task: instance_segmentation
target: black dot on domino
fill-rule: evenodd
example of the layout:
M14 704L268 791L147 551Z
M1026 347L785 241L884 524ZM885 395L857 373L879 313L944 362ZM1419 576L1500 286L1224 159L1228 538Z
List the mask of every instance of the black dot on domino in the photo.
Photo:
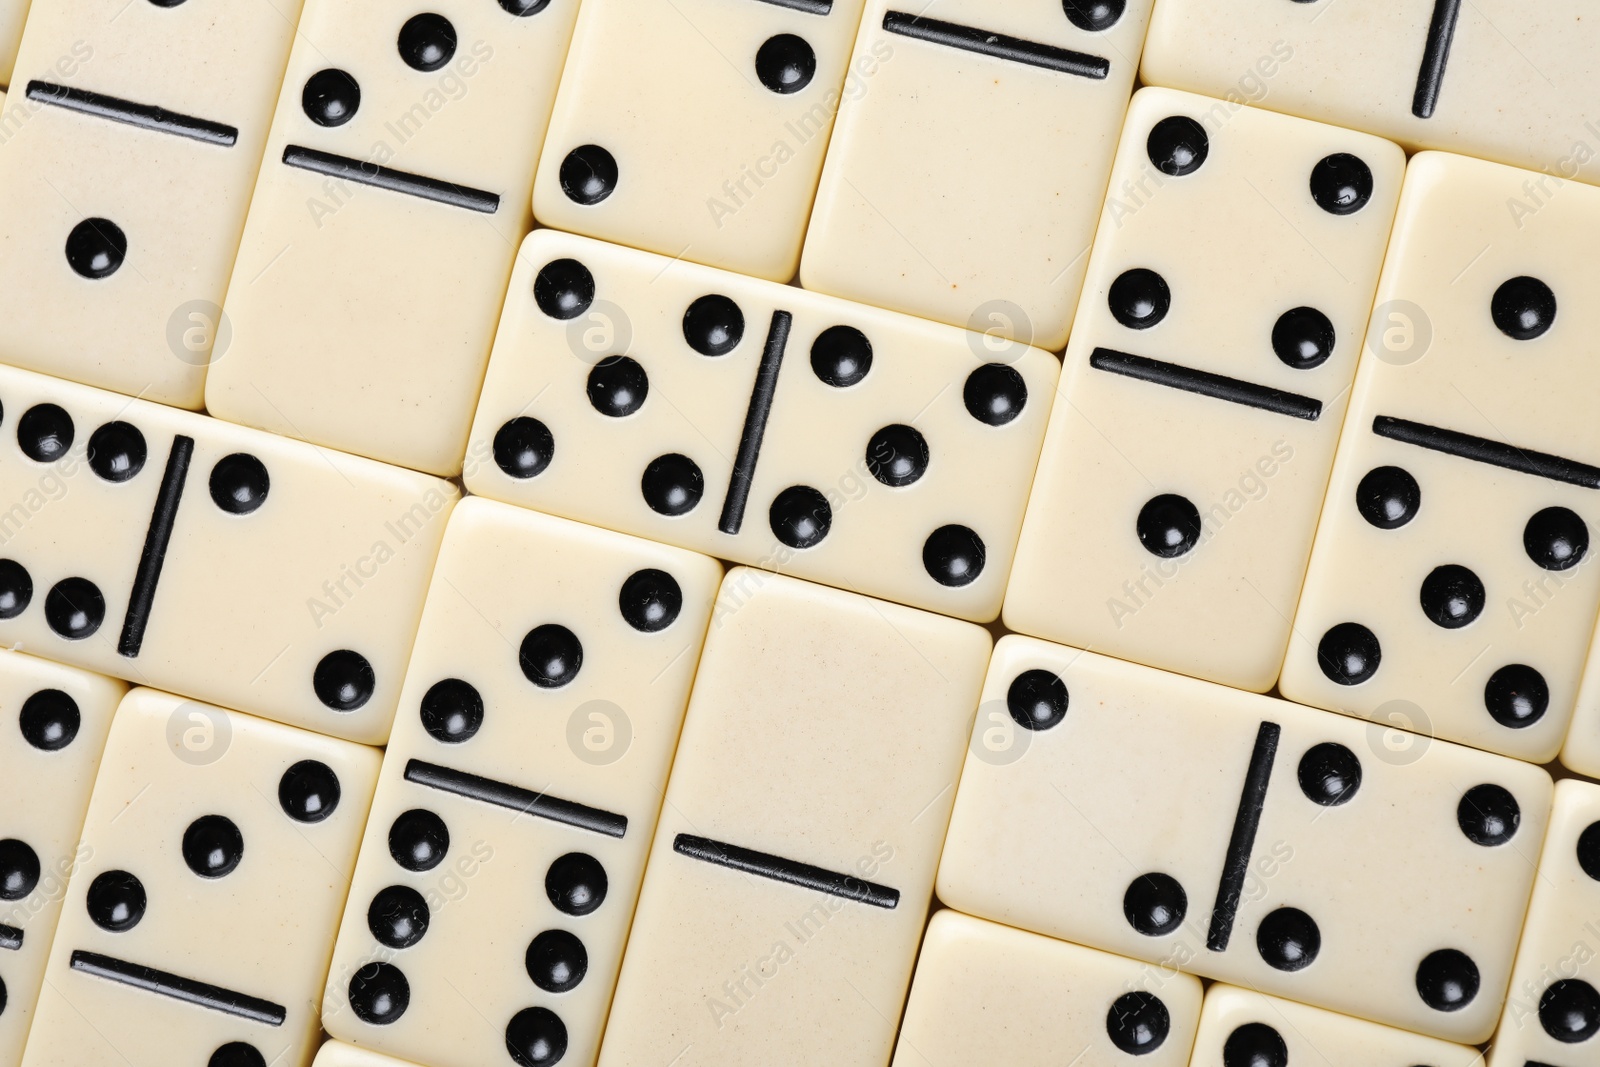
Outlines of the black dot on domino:
M266 1059L260 1051L248 1043L235 1041L227 1043L217 1048L212 1054L208 1061L207 1067L266 1067Z
M1161 494L1145 502L1136 518L1135 531L1140 542L1147 551L1160 558L1175 558L1185 555L1196 547L1203 533L1203 524L1198 510L1194 504L1185 497L1175 494Z
M1453 949L1443 949L1432 952L1421 961L1416 972L1416 987L1424 1002L1435 1011L1452 1012L1465 1008L1476 996L1480 987L1480 975L1476 964L1463 952Z
M1336 153L1323 158L1312 169L1309 185L1314 202L1327 213L1341 216L1353 214L1361 210L1370 200L1374 187L1373 176L1369 166L1357 156L1346 153Z
M185 861L192 872L203 878L214 879L225 877L234 871L242 860L245 844L236 823L224 816L211 814L195 819L183 833L181 850Z
M1405 525L1415 517L1420 507L1421 491L1416 479L1408 472L1397 466L1381 466L1371 470L1361 479L1356 491L1357 510L1369 524L1380 529L1391 530Z
M102 425L92 433L88 444L87 457L91 470L103 480L114 483L126 482L139 474L147 459L147 447L143 434L132 424L121 421L113 421Z
M434 740L447 744L459 744L471 739L482 725L485 709L483 700L478 690L468 682L454 678L447 678L433 684L425 693L420 703L420 720L425 730Z
M14 838L0 840L0 900L14 901L23 899L33 892L38 883L40 875L40 865L37 855L29 844Z
M178 6L186 0L149 0L153 5L165 9L170 9Z
M1181 884L1172 876L1158 872L1151 872L1135 878L1125 892L1123 904L1124 916L1135 931L1145 936L1161 936L1175 932L1181 925L1187 913L1187 895Z
M1145 1055L1158 1049L1165 1041L1170 1031L1170 1014L1164 1003L1154 994L1142 991L1124 993L1116 999L1108 1011L1105 1024L1108 1037L1119 1050L1130 1055Z
M374 669L366 658L353 650L343 649L328 653L319 662L313 672L313 688L320 702L333 711L344 713L356 710L365 705L374 693L376 681Z
M528 975L539 989L553 993L564 993L576 988L586 975L588 961L586 948L578 937L568 931L553 929L538 934L529 945L525 955L525 964Z
M1017 724L1031 731L1047 730L1059 724L1065 718L1069 703L1069 693L1063 680L1051 671L1040 669L1029 669L1017 675L1008 688L1006 698L1008 713Z
M373 962L360 969L350 980L347 994L350 1005L358 1018L370 1025L386 1025L394 1023L404 1014L409 1005L410 994L409 983L401 969L387 962Z
M331 816L338 807L342 792L339 780L333 769L320 761L307 759L298 761L286 770L280 779L278 794L281 809L296 822L311 824L320 822Z
M1020 373L1011 367L1000 363L988 363L977 368L969 374L963 387L963 402L969 414L980 422L995 427L1010 423L1022 413L1028 398L1026 384Z
M20 448L27 457L39 463L51 463L65 457L75 439L75 427L70 415L57 404L43 403L29 407L17 424L17 440Z
M130 872L119 870L102 872L95 877L86 893L86 908L91 920L99 927L110 932L124 932L136 926L144 916L147 904L146 892L140 880Z
M423 872L436 867L443 859L449 848L449 835L447 826L435 812L420 808L407 810L394 820L388 834L388 845L391 856L400 867L413 872Z
M70 577L56 583L46 595L45 608L46 621L54 633L67 640L82 640L94 634L104 620L105 608L104 598L95 583L80 577Z
M683 600L681 588L673 576L659 569L647 568L635 572L626 579L619 590L618 603L619 612L630 627L643 633L656 633L668 628L677 618L682 608Z
M557 909L567 915L580 916L591 914L601 906L607 893L608 881L604 868L598 860L588 854L574 852L563 855L553 862L547 871L545 887L548 898Z
M1320 930L1312 917L1303 911L1292 907L1279 907L1264 917L1257 931L1256 942L1258 951L1264 962L1278 971L1295 972L1308 966L1316 959L1321 947Z
M69 265L75 273L89 280L101 280L114 274L124 262L128 251L128 242L125 232L112 220L92 216L77 223L68 234L65 245L65 254Z
M1181 177L1194 173L1204 164L1209 152L1209 138L1201 124L1189 116L1175 115L1159 120L1152 128L1147 140L1147 153L1151 161L1162 173L1172 177Z
M8 995L4 981L0 978L0 1016L3 1016L8 1000Z
M1381 649L1376 635L1368 628L1358 623L1344 622L1329 628L1319 642L1317 655L1319 666L1324 676L1336 684L1351 686L1367 681L1375 675L1381 662Z
M1486 590L1481 580L1469 568L1456 564L1446 564L1437 567L1428 574L1421 585L1419 600L1424 614L1435 625L1448 629L1456 629L1468 625L1477 619L1485 606Z
M546 316L562 320L570 320L583 314L591 305L595 296L595 280L586 266L574 259L564 258L551 261L541 268L536 276L533 288L535 303Z
M496 433L493 442L493 453L496 464L503 473L520 481L535 477L547 469L553 457L554 447L553 435L542 421L528 416L519 416L505 422Z
M809 486L799 485L786 488L777 495L769 509L769 525L775 537L789 548L804 549L814 547L825 539L831 529L832 513L830 504L821 492Z
M1296 370L1313 369L1323 364L1331 356L1336 340L1334 327L1326 315L1313 308L1302 306L1285 311L1275 322L1271 336L1271 342L1274 352L1282 363Z
M1527 728L1537 722L1543 717L1549 706L1549 691L1547 683L1539 671L1524 664L1510 664L1497 669L1485 684L1484 701L1486 709L1494 720L1502 726L1513 729Z
M351 75L337 68L325 68L308 78L302 92L301 102L303 111L315 124L325 127L337 127L349 121L359 108L361 95L359 85Z
M216 506L228 514L243 515L253 513L263 505L270 491L270 478L264 463L253 455L241 452L228 455L217 462L211 471L208 482L209 493Z
M620 175L614 156L601 145L587 144L571 150L563 160L559 169L559 180L562 190L569 200L582 206L593 206L607 199L615 190Z
M708 294L693 301L685 312L682 324L684 338L691 348L702 355L715 357L727 354L737 347L744 335L745 323L742 311L734 301L720 294Z
M1556 298L1550 287L1539 279L1527 276L1519 276L1507 280L1498 287L1490 301L1491 316L1496 327L1507 336L1520 341L1536 339L1548 331L1553 324L1557 310Z
M397 47L404 64L420 72L434 72L447 64L454 55L457 47L457 35L454 27L446 17L427 11L413 16L403 24L397 39Z
M823 331L813 343L810 354L811 366L816 377L824 383L837 388L846 388L860 383L870 370L873 358L871 343L862 331L850 326L836 325Z
M1279 1032L1267 1024L1254 1022L1241 1025L1232 1031L1224 1043L1223 1056L1224 1067L1288 1067L1289 1055L1286 1043Z
M1063 0L1063 6L1066 16L1073 25L1086 32L1099 32L1109 29L1119 21L1125 10L1125 0Z
M923 434L914 428L903 424L895 424L878 429L868 442L865 459L868 470L877 481L889 487L903 487L913 484L925 474L930 458L929 446Z
M1508 843L1515 837L1520 825L1520 807L1510 792L1502 787L1494 784L1481 784L1468 789L1458 804L1457 821L1462 833L1475 844L1486 847L1495 847Z
M568 1037L565 1025L553 1011L542 1007L529 1007L517 1012L506 1026L506 1045L511 1058L522 1067L547 1067L562 1059L567 1049Z
M36 691L24 700L19 716L19 726L26 741L34 748L43 751L58 751L70 745L77 735L81 724L81 715L76 701L67 693L53 688Z
M546 689L560 688L570 683L577 677L583 661L583 648L577 636L567 627L553 622L534 627L524 636L519 649L519 663L524 676L539 688Z
M1564 507L1552 506L1543 509L1533 515L1525 526L1523 541L1527 556L1541 568L1552 571L1559 571L1571 568L1581 561L1589 546L1589 537L1586 524L1576 513Z
M1132 268L1119 275L1108 289L1108 307L1117 322L1129 329L1144 330L1159 324L1167 315L1171 306L1171 291L1161 274L1146 268Z
M613 418L621 418L635 413L642 407L648 394L648 377L644 369L637 361L625 356L610 356L599 361L589 372L586 387L587 396L593 408L602 415Z
M430 918L429 908L424 898L416 889L401 885L391 885L379 891L368 906L367 919L369 931L380 944L393 949L403 949L416 945L427 932Z
M551 0L498 0L500 7L508 13L518 17L527 17L543 11L548 5Z
M939 584L954 588L969 585L982 574L986 560L986 547L977 533L968 527L956 523L934 529L925 542L922 555L925 571Z
M1318 805L1329 807L1345 804L1355 796L1362 782L1362 767L1359 759L1353 751L1344 745L1325 741L1314 746L1302 757L1297 770L1298 782L1305 796Z
M1580 869L1590 878L1600 882L1600 820L1588 826L1580 835L1575 850Z
M777 94L786 95L801 91L809 85L816 73L817 61L813 49L804 39L792 34L779 34L768 39L759 47L755 60L755 67L758 78L767 89Z
M641 477L641 493L647 505L658 514L671 517L687 514L697 506L704 494L704 477L698 465L686 456L676 453L669 453L656 458L649 463Z
M1600 1032L1600 994L1592 984L1580 979L1561 979L1548 986L1540 998L1538 1012L1541 1026L1550 1037L1565 1044L1575 1044L1585 1042Z
M26 610L31 602L33 587L31 576L25 567L13 560L0 558L0 619L10 619L16 617Z

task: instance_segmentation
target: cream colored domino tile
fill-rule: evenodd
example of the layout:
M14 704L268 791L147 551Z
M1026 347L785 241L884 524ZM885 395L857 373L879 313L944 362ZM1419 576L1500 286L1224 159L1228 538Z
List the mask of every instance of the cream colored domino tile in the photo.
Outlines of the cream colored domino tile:
M998 362L975 334L827 297L542 229L529 237L519 258L469 445L464 479L472 492L729 559L979 621L996 616L1059 367L1050 354L1017 345Z
M1535 174L1462 157L1427 152L1411 160L1394 232L1280 683L1284 696L1542 763L1555 756L1567 731L1600 597L1600 571L1589 564L1593 531L1600 528L1600 432L1581 382L1592 369L1591 339L1600 329L1600 313L1589 298L1600 278L1592 247L1600 235L1600 191L1572 184L1527 216L1509 209Z
M1151 0L1094 4L1019 2L872 0L864 15L853 67L864 74L862 91L844 96L824 168L800 266L805 287L980 331L1058 351L1066 341L1150 13Z
M329 1040L319 1049L313 1063L313 1067L410 1067L411 1061L405 1061L334 1040Z
M1055 1067L1065 1062L1088 1067L1183 1067L1188 1063L1201 1005L1201 983L1197 978L970 917L949 909L935 913L925 936L891 1067L962 1067L977 1063L1007 1064L1011 1067Z
M1595 1063L1600 1053L1600 944L1600 786L1568 778L1556 784L1554 807L1512 978L1509 998L1490 1052L1490 1067L1581 1067Z
M446 482L211 419L10 368L0 368L0 603L0 642L42 656L355 740L379 744L387 737L433 561L457 490Z
M579 4L572 0L434 0L424 10L373 0L311 0L300 23L224 309L232 342L215 362L206 386L207 409L220 417L443 476L457 473L516 248L530 225L529 198L534 168Z
M121 682L12 651L0 650L0 845L0 1066L14 1067L20 1060L68 879L93 853L78 843L90 793L115 708L127 688Z
M1216 984L1206 991L1191 1067L1325 1067L1349 1064L1365 1067L1483 1067L1483 1057L1476 1048L1448 1042L1232 986Z
M969 624L741 567L724 579L675 761L602 1047L601 1067L677 1061L675 1067L764 1063L822 1063L878 1067L887 1062L930 902L934 872L989 643L986 632Z
M1016 635L996 645L939 872L938 899L966 913L1449 1040L1475 1043L1489 1037L1504 997L1550 804L1552 784L1545 770L1510 759Z
M781 282L796 274L805 227L836 112L843 97L869 91L872 68L853 63L851 50L864 0L584 0L534 185L533 210L541 224Z
M218 318L301 2L269 0L247 4L159 3L148 0L42 0L31 7L0 122L0 289L22 295L7 312L4 362L181 407L200 408L207 363L215 347L225 354L227 326Z
M317 1004L381 757L373 749L142 688L129 694L116 712L84 827L81 868L69 886L23 1063L27 1067L163 1067L175 1063L305 1065L319 1038Z
M1278 676L1400 187L1405 162L1398 147L1370 136L1166 90L1145 88L1133 100L1120 146L1005 604L1008 627L1257 692L1268 690Z
M707 557L484 500L470 498L454 511L434 576L337 945L324 1007L324 1026L343 1040L437 1067L469 1067L516 1062L588 1065L594 1060L721 570Z
M1415 149L1445 149L1595 182L1600 176L1592 162L1600 145L1600 110L1593 104L1600 87L1600 29L1581 0L1562 0L1527 6L1511 0L1401 0L1303 0L1261 3L1251 0L1162 0L1152 21L1142 71L1145 82L1252 101L1273 109L1381 134Z

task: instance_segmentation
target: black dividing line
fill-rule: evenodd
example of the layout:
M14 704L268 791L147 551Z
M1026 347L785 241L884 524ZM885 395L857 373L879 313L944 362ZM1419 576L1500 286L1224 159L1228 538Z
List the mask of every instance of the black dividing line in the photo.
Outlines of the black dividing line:
M1600 468L1563 457L1530 450L1464 433L1402 419L1380 415L1373 419L1373 432L1379 436L1478 462L1586 488L1600 489Z
M0 924L0 949L11 950L20 950L23 944L24 933L21 929L4 924Z
M1025 40L976 28L896 11L888 11L882 26L888 32L948 47L1091 79L1102 80L1109 76L1110 62L1101 57Z
M1226 855L1216 903L1212 913L1207 945L1211 951L1222 952L1227 948L1235 921L1266 797L1271 772L1281 732L1279 724L1264 721L1259 727Z
M283 1025L286 1020L286 1008L275 1003L217 986L92 952L73 951L70 958L70 968L93 976L255 1022L275 1027Z
M775 396L778 377L792 323L792 315L786 311L774 311L752 392L739 446L719 522L719 531L734 536L740 532L766 425Z
M29 99L91 116L131 125L154 132L170 134L224 147L232 147L239 135L236 127L170 111L158 106L141 104L105 94L32 79L27 86L26 95Z
M830 15L832 7L832 0L762 0L766 3L805 13L823 16Z
M286 165L459 208L490 214L498 210L500 197L496 194L347 157L291 144L284 149L283 161Z
M162 568L174 525L194 447L194 439L180 435L175 437L167 461L143 547L122 628L118 649L121 656L138 657L153 605Z
M897 890L841 873L777 856L693 835L679 834L674 841L674 850L680 854L715 865L889 910L897 906L900 896Z
M1462 0L1435 0L1434 6L1414 95L1412 111L1416 117L1425 119L1433 117L1440 94Z
M484 777L413 759L408 761L404 774L406 780L428 787L615 838L624 838L628 821L625 816L539 793Z
M1229 377L1105 348L1096 347L1090 357L1090 367L1140 380L1309 421L1317 421L1322 411L1322 403L1314 398Z

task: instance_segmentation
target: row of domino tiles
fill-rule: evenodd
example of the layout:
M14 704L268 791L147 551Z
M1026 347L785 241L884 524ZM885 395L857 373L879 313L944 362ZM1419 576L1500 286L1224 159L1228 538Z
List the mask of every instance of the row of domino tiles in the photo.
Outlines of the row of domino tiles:
M368 1051L330 1044L319 1065L654 1064L834 1063L866 1067L970 1064L1463 1065L1493 1033L1490 1067L1584 1067L1600 1045L1600 787L1494 754L1413 735L1408 746L1354 719L1016 635L800 581L495 502L470 498L452 512L386 751L9 652L0 652L0 891L0 1062L30 1067L307 1064L325 1032Z
M126 18L65 1L32 8L2 130L0 287L28 295L8 321L2 356L11 363L165 402L441 475L463 473L471 491L976 621L1003 614L1009 628L1255 691L1269 691L1535 761L1600 769L1600 695L1579 692L1600 590L1586 567L1596 451L1579 392L1600 194L1561 178L1427 151L1411 160L1379 137L1255 109L1215 80L1158 77L1187 11L1175 0L1157 13L1148 75L1226 97L1145 88L1124 108L1150 11L1105 2L1048 13L1119 57L1100 79L1076 69L1089 51L1020 49L1049 35L1018 23L980 48L945 20L822 0L744 4L690 18L675 5L467 5L360 36L350 26L400 18L342 3L216 19L186 5L125 4ZM1021 94L1030 122L1091 90L1100 127L1062 130L1084 172L1036 166L1040 188L1004 199L1020 215L955 226L931 207L920 216L1010 265L1025 262L1009 234L1039 235L1054 313L1017 278L943 279L940 291L1001 296L1019 311L941 308L845 284L812 283L927 317L918 319L755 277L792 275L807 228L875 279L913 275L860 254L902 245L861 227L827 190L871 185L850 160L887 147L870 114L909 115L903 92L839 93L841 84L965 86L947 64ZM1395 40L1429 40L1430 115L1359 122L1415 146L1445 145L1569 173L1527 130L1575 126L1532 82L1499 80L1492 110L1465 77L1499 49L1446 3ZM703 200L676 127L639 105L641 79L679 114L717 115L716 143L738 153L786 136L803 142L757 187L721 157L731 185L701 224L668 207ZM980 210L995 170L898 147L937 166L920 176L887 158L863 167ZM1293 88L1337 54L1276 23L1288 43L1248 68L1300 111ZM1585 76L1587 29L1565 8L1524 22L1552 69ZM353 587L338 568L373 556L371 540L325 569L331 592L310 610L319 629ZM544 223L669 254L666 258L544 229L526 238L530 187ZM1058 346L1077 306L1064 366L1006 332ZM640 163L659 180L644 201L620 177ZM1314 3L1296 15L1328 27L1350 27ZM984 190L949 189L935 176L976 174ZM846 114L827 154L825 128L836 103ZM679 67L706 46L732 60ZM1076 221L1038 225L1048 201ZM363 94L353 71L390 70ZM986 262L967 246L932 261ZM922 230L903 241L931 257Z

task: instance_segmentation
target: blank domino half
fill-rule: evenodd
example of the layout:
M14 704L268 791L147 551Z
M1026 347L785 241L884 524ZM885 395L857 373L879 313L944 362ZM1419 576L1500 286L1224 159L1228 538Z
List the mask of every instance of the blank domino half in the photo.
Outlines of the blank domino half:
M1183 1067L1188 1063L1201 1003L1201 982L1194 977L1008 927L946 909L934 914L925 936L891 1067L964 1067L979 1063L1005 1064L1009 1067L1056 1067L1064 1063L1112 1067Z
M1018 636L1008 636L995 649L940 868L938 899L967 913L1448 1040L1474 1043L1488 1038L1499 1012L1526 909L1553 786L1546 771L1508 758L1422 737L1397 735L1382 726Z
M1214 984L1207 990L1190 1067L1445 1067L1484 1067L1479 1050L1224 984Z
M601 1067L675 1063L675 1067L732 1067L757 1063L828 1063L846 1067L881 1067L888 1059L931 899L933 877L990 640L978 626L740 567L725 577L686 718L603 1043Z
M974 620L990 620L997 614L1059 367L1048 353L1017 344L1000 359L986 350L980 335L818 294L542 229L523 242L469 444L464 480L472 492L716 556Z
M69 876L93 854L78 845L85 813L113 713L127 686L111 679L7 650L0 650L0 1066L14 1067L20 1060Z

